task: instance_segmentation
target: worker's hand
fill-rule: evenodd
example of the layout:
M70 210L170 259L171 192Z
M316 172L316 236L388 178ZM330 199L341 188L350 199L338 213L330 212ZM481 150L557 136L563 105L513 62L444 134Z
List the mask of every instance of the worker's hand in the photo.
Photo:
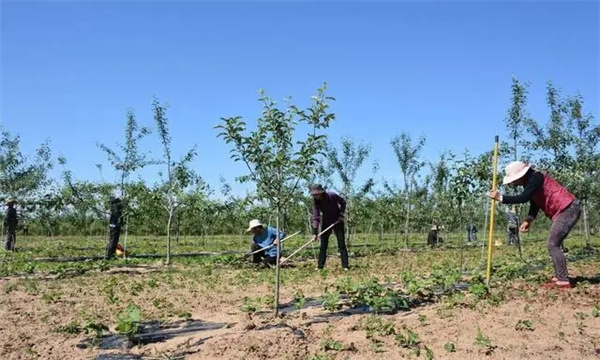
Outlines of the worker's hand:
M497 201L502 202L503 196L497 191L490 191L488 194L489 197L496 200Z
M529 231L531 223L532 222L528 220L524 220L526 221L523 221L520 227L520 232L527 233Z
M277 245L279 239L277 238L276 238L273 243L275 245Z
M319 240L318 235L313 235L312 241L318 241Z

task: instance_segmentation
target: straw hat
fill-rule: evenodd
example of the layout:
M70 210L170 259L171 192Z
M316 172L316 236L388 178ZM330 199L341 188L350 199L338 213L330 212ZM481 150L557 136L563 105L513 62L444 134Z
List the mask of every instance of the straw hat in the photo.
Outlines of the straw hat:
M506 166L505 171L506 175L504 177L503 181L503 185L509 184L523 177L531 167L531 165L525 163L520 161L515 161Z
M249 222L249 226L246 232L249 232L254 228L259 226L264 227L264 226L259 220L255 219L254 219Z

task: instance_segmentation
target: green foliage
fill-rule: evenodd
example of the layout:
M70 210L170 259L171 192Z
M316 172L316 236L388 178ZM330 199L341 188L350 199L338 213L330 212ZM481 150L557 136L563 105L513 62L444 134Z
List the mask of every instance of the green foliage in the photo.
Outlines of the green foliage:
M407 328L405 328L395 336L396 341L399 346L405 348L413 349L417 347L420 343L418 335L414 332Z
M395 326L393 322L384 319L379 316L373 315L364 319L362 325L361 323L361 328L365 330L367 339L373 339L377 336L387 336L396 334Z
M456 352L456 348L454 344L452 343L446 343L444 346L444 348L447 352L451 353Z
M334 312L341 309L342 308L342 304L340 302L340 296L339 292L328 292L323 295L322 301L322 305L324 309L330 312Z
M380 312L387 312L405 309L409 309L409 302L407 297L396 291L387 288L377 282L377 279L370 279L367 283L354 287L350 293L351 304L354 306L368 306L377 313Z
M141 313L141 309L136 305L132 303L128 304L123 313L119 314L117 318L117 325L115 329L118 333L126 336L130 338L139 333L140 327Z
M340 342L335 340L329 339L321 341L321 347L323 351L340 351L344 349L346 347Z

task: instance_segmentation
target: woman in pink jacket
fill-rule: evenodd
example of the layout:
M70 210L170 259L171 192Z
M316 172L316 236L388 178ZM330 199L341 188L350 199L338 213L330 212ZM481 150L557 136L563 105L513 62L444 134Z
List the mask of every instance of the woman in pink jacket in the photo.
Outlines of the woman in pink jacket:
M516 160L506 167L506 174L503 180L504 185L510 184L524 187L523 193L515 196L504 196L496 191L490 192L490 197L505 204L518 204L530 202L530 209L527 217L520 226L520 232L528 232L531 224L535 219L540 209L553 221L547 241L547 246L553 261L555 272L552 282L559 287L570 287L566 262L562 247L563 242L579 219L581 212L580 203L571 192L570 192L557 181L548 175L536 170L530 165Z

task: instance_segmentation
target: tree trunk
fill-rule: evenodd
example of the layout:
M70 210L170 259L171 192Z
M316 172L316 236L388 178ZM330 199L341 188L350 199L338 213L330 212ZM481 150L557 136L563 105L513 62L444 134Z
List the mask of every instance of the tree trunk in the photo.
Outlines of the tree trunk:
M171 244L171 226L173 215L173 209L171 208L169 212L168 222L167 227L167 253L166 264L168 265L170 264Z
M590 239L589 221L588 214L587 205L587 201L583 201L583 219L584 231L585 237L586 247L591 248Z
M280 265L281 243L279 237L280 228L279 227L280 209L278 205L277 210L276 225L277 237L278 241L277 242L276 267L275 291L274 314L276 318L278 316L279 304L280 282Z

